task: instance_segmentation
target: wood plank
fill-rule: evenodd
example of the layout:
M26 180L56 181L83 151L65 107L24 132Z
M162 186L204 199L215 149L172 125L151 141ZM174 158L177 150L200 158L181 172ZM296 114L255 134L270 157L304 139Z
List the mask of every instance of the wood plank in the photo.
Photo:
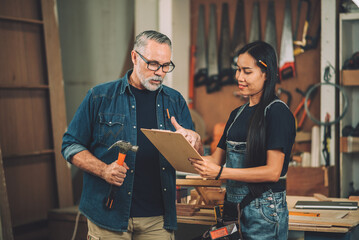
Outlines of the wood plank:
M62 137L66 129L67 125L65 102L63 77L62 70L60 46L58 27L58 22L56 10L56 4L54 0L41 0L44 25L44 32L47 64L48 70L48 79L50 90L51 119L53 128L53 138L55 154L55 159L56 173L58 193L59 207L64 207L73 205L73 199L71 175L70 170L61 154Z
M330 196L334 194L335 182L335 166L330 166L326 172L325 167L288 167L286 186L288 195L303 196L310 196L315 193L319 193L325 196ZM324 180L328 179L328 183Z
M54 154L54 150L52 149L48 149L39 151L25 153L19 154L15 154L7 156L5 156L3 157L5 161L10 159L17 158L30 157L34 156L38 156L50 154Z
M312 224L317 226L322 225L328 225L338 227L345 227L350 228L355 226L359 223L358 222L350 220L344 219L325 218L323 217L312 217L298 216L290 215L289 218L289 222L294 223L301 223Z
M13 240L13 235L12 230L11 219L10 210L7 192L7 188L6 183L2 157L1 146L0 149L0 193L1 191L0 200L0 234L0 239L4 239Z
M320 201L332 201L330 199L322 194L318 193L314 193L313 196Z
M9 203L11 211L12 226L20 229L24 226L37 222L47 220L48 210L58 207L56 183L54 173L55 173L54 164L54 157L52 153L51 155L45 155L21 158L14 158L8 161L4 162L5 172L7 184ZM15 238L19 232L14 232Z
M350 136L348 137L341 137L340 140L340 151L344 153L352 153L359 152L359 137L354 137Z
M318 232L337 233L347 233L349 229L345 228L335 227L331 227L315 226L307 224L302 224L292 223L294 224L289 224L289 229L292 231L301 231Z
M45 90L49 89L49 86L47 85L30 85L32 84L26 85L19 85L21 84L16 85L4 84L0 84L0 89L5 89L20 90L24 89L29 90L33 89L34 90L44 89Z
M43 24L43 21L32 19L20 18L16 17L12 17L8 16L0 15L0 20L17 21L26 23Z
M176 185L179 186L189 186L206 187L218 187L222 186L223 182L222 180L211 180L193 179L177 179L176 181Z

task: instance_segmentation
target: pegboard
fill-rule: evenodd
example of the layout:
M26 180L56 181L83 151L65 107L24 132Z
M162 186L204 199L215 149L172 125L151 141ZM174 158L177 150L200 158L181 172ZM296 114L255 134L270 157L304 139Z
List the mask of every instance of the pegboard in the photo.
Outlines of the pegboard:
M213 133L213 128L216 123L222 122L226 122L231 111L247 101L233 95L237 89L237 85L228 85L222 87L220 91L208 94L205 86L194 87L193 107L203 118L206 124L207 135L211 137ZM320 83L320 40L319 38L317 47L307 51L295 57L296 76L283 81L277 84L277 88L282 88L290 92L292 96L290 108L293 113L302 99L301 95L294 90L298 88L305 92L310 85ZM217 34L217 45L220 41L220 34L222 6L223 3L228 3L229 9L229 19L231 39L232 39L237 0L191 0L191 45L196 46L198 18L198 12L200 4L205 5L205 28L206 38L208 42L210 4L216 4ZM278 59L280 52L280 46L284 16L285 0L274 0L275 9L276 33L278 53ZM308 35L314 36L317 28L320 22L320 0L311 0L311 14L315 13L313 18L309 27ZM256 0L244 0L244 11L246 39L247 43L249 39L253 5ZM257 0L259 3L260 13L261 39L264 40L267 14L268 0ZM320 92L317 92L313 99L309 109L312 115L318 119L320 115ZM301 40L307 5L302 3L301 7L299 24L297 36L297 40ZM299 0L291 0L292 28L293 35L295 30L298 12L298 4ZM314 123L307 117L303 125L302 131L310 132ZM279 97L286 102L287 98L284 94Z

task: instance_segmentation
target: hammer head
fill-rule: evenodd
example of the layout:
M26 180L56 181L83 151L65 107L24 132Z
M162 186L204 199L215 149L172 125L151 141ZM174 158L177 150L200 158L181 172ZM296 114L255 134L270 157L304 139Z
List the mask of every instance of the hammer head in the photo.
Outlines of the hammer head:
M120 140L116 142L107 149L109 150L114 147L119 147L120 149L119 151L122 153L126 154L129 150L135 152L139 151L138 150L138 146L133 146L130 142L122 141L124 140Z

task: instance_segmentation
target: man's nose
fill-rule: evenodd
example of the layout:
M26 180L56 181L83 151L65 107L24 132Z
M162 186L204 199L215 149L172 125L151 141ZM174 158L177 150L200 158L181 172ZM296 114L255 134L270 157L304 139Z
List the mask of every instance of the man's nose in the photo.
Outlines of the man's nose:
M153 73L155 73L155 75L159 76L163 76L167 73L163 72L163 68L161 67Z

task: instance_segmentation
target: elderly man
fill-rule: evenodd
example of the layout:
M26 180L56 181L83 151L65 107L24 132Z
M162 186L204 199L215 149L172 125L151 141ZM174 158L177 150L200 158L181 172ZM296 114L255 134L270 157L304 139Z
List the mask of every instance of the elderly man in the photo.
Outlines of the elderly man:
M146 31L137 35L131 55L134 70L129 70L125 76L118 80L98 85L90 90L77 111L63 138L62 153L66 160L83 170L84 174L83 189L79 209L88 219L88 239L147 239L174 239L174 231L177 227L175 199L176 199L175 170L149 141L139 129L144 128L151 128L177 131L183 134L187 139L199 152L203 151L200 136L193 131L193 125L189 110L184 99L179 92L162 84L166 74L174 70L175 66L171 59L172 48L170 38L156 31ZM114 143L119 140L126 141L139 146L139 150L135 152L128 152L122 167L116 163L118 149L107 150ZM113 202L110 209L105 203L110 190L114 190ZM168 114L173 117L168 119Z

